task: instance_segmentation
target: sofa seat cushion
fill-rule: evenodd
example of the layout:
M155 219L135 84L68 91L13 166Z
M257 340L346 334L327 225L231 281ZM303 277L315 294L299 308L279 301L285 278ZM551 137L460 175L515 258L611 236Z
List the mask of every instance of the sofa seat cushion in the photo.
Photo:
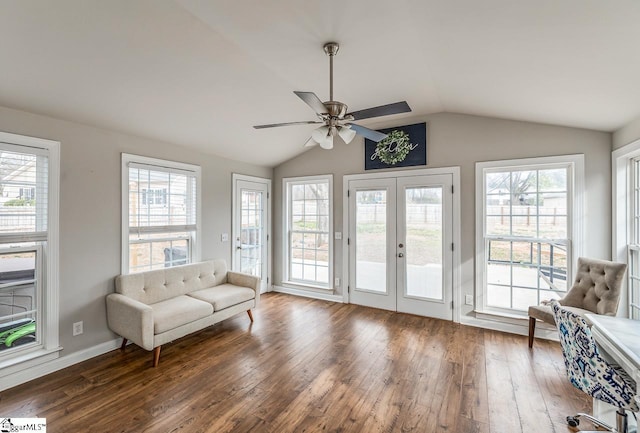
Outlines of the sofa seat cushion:
M185 295L182 295L149 305L153 310L154 330L154 334L159 334L208 316L213 314L213 308L211 304Z
M210 303L213 307L215 311L219 311L229 307L255 298L255 291L249 288L237 286L230 284L220 284L220 285L213 287L192 292L188 294L190 296L199 300Z

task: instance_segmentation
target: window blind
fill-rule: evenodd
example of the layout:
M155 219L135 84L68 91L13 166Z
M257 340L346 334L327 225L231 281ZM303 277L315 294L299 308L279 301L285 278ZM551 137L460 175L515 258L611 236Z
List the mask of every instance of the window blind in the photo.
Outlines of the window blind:
M8 150L3 145L0 149L0 243L47 241L48 201L48 192L49 164L47 152L41 149L33 149L22 145L25 151ZM16 150L16 145L11 147Z
M196 173L188 171L136 163L129 163L129 229L132 234L179 232L196 231Z

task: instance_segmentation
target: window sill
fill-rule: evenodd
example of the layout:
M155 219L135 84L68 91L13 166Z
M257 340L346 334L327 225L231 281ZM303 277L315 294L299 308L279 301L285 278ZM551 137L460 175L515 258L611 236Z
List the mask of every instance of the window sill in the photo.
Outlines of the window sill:
M333 293L334 289L333 288L314 285L288 281L283 281L281 284L282 287L286 287L296 289L305 290L316 291L324 293Z
M524 312L520 314L488 309L487 310L475 309L476 317L491 320L509 319L512 320L521 320L528 319L528 315Z
M33 348L24 352L0 361L0 377L7 376L15 373L52 360L59 357L59 352L64 348L58 347L54 349L45 349L40 347L38 348Z
M474 310L476 319L519 325L528 325L529 316L523 312L522 314L512 313L490 310ZM548 325L542 322L539 322L537 327L542 328L546 328L555 330L555 326Z

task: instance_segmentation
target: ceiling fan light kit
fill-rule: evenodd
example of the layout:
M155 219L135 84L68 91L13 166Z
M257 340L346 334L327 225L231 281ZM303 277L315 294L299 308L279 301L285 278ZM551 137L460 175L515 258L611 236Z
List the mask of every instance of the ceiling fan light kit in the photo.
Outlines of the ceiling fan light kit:
M386 139L387 135L351 122L358 120L408 112L412 111L406 101L374 107L349 113L347 105L333 99L333 59L339 49L339 44L335 42L327 42L323 47L325 52L329 57L330 68L329 83L329 101L322 102L314 92L293 91L294 93L315 111L319 121L307 121L260 125L253 126L257 129L304 124L323 124L312 132L311 137L305 144L305 148L319 143L321 149L333 149L334 139L337 134L347 144L351 142L357 134L376 142Z
M322 148L326 150L331 150L332 149L334 144L333 141L333 136L331 136L329 135L325 140L318 143L320 146Z
M350 125L346 125L344 126L343 126L338 129L338 133L339 135L346 144L349 144L354 138L356 134L356 132L352 129L351 129Z
M311 136L311 137L316 143L320 143L326 140L329 135L329 127L325 125L322 126L312 131Z

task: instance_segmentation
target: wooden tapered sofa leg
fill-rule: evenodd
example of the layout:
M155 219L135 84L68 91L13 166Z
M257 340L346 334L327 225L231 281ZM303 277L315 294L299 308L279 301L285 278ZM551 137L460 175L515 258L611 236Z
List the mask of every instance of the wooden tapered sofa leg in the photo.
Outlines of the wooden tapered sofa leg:
M537 319L533 317L529 317L529 340L528 342L529 348L532 348L533 346L535 330L536 322Z
M254 318L253 317L252 312L249 308L249 310L247 310L247 313L249 317L251 322L254 322Z
M128 341L127 338L123 338L123 339L120 349L121 351L125 351L126 345Z
M161 346L157 346L159 347L155 347L153 351L153 367L157 367L159 363L160 354L161 348Z

